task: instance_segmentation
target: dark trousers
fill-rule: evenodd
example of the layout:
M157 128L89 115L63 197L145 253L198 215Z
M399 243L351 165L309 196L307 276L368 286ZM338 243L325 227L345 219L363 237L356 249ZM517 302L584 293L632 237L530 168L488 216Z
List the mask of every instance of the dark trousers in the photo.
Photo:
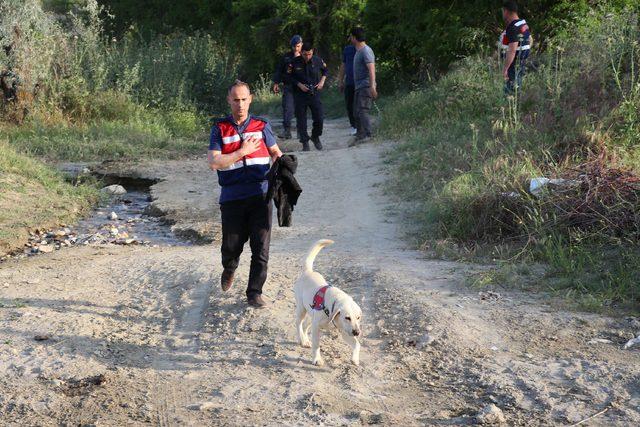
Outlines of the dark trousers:
M357 131L356 138L360 139L372 136L372 129L369 114L373 100L371 94L370 88L366 87L366 88L357 89L355 92L354 108L355 112L356 127Z
M516 89L519 91L522 87L523 81L525 75L526 69L526 56L521 57L516 57L511 65L508 70L508 79L505 83L504 91L506 95L510 95L515 93Z
M305 143L310 139L307 130L307 109L310 109L313 121L312 132L312 137L318 137L322 135L323 129L323 122L324 118L323 107L319 93L311 95L300 91L295 93L295 104L297 127L298 135L300 142Z
M291 121L294 116L295 112L294 97L293 88L288 85L284 85L283 90L282 102L283 120L283 127L285 130L290 130L291 126Z
M344 91L346 106L347 111L350 124L352 128L356 128L356 121L354 113L355 88L354 85L346 85Z
M227 202L220 205L222 225L222 264L225 269L234 270L238 267L240 257L245 243L249 240L252 255L251 259L250 272L246 294L248 298L260 295L267 276L272 218L272 203L267 199L265 194L244 199Z

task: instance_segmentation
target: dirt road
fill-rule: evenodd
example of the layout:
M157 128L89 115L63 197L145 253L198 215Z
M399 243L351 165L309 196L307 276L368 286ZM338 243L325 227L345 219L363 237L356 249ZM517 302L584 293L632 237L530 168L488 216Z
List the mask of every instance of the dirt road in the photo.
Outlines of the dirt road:
M403 243L402 226L382 191L386 173L383 163L384 144L347 149L347 124L341 120L327 123L326 152L301 153L299 179L305 191L294 213L294 227L274 230L270 276L264 292L273 303L269 309L257 311L246 308L243 283L248 275L248 257L244 255L236 284L226 295L219 290L219 244L178 247L79 247L0 265L0 425L361 425L472 425L479 410L492 402L503 411L508 425L570 425L607 410L583 425L638 425L640 421L640 350L621 350L625 341L640 329L640 321L558 311L542 297L501 290L499 296L464 287L464 278L481 267L425 259ZM337 242L319 255L315 267L332 283L352 294L364 311L364 339L360 367L350 365L348 347L339 339L325 337L322 344L326 365L320 368L310 365L310 351L295 344L292 285L307 247L318 238L331 238ZM192 228L215 235L216 180L206 169L203 158L137 167L166 180L153 187L155 203L171 215L179 230Z

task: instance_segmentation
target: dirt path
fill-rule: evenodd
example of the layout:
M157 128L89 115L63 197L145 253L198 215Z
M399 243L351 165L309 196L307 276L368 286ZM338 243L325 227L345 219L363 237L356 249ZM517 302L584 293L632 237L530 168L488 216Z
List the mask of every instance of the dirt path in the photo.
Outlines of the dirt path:
M304 191L291 228L274 230L271 270L265 293L274 303L268 310L254 311L245 306L243 285L248 273L248 257L244 255L235 288L225 295L219 289L219 245L182 247L77 247L0 266L0 425L307 425L312 424L459 425L472 424L477 411L492 402L502 409L509 425L570 425L606 409L605 413L582 425L637 425L640 421L640 350L621 350L622 344L640 329L637 319L618 319L559 311L541 297L501 291L499 298L463 287L465 277L481 267L423 259L422 253L405 249L398 220L393 215L381 188L385 178L382 156L386 146L373 144L346 150L347 126L344 121L327 122L326 152L300 153L300 180ZM332 283L351 293L364 309L364 339L361 367L350 365L348 348L341 340L323 339L326 367L312 367L308 350L295 345L292 282L298 274L304 252L317 238L332 238L337 242L320 254L315 266ZM156 205L171 214L179 229L197 229L215 235L215 179L206 169L203 158L190 161L138 166L147 173L166 180L153 188ZM48 335L48 340L34 341L35 335Z

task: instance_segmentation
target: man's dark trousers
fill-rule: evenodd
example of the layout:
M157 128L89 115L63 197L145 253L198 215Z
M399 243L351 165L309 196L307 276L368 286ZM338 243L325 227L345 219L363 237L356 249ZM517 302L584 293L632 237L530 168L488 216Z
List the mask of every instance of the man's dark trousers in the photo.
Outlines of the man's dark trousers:
M344 93L347 111L350 124L353 129L357 127L354 111L355 89L355 85L345 85Z
M224 268L234 271L238 266L244 244L249 240L252 254L251 259L250 272L246 294L249 299L261 294L263 286L267 277L271 229L272 221L272 203L266 199L266 195L259 195L243 199L226 202L220 205L222 225L222 263Z
M369 87L365 87L356 90L355 93L354 107L355 113L357 133L355 138L360 139L366 138L372 136L372 128L369 114L373 100L371 95L371 91Z
M283 127L285 131L291 129L291 121L294 116L295 112L294 97L293 88L289 85L285 84L283 88L282 106L283 114Z
M300 91L296 91L295 96L295 103L297 127L298 134L300 142L305 143L310 139L307 130L307 109L309 108L311 111L313 123L312 128L312 137L317 137L322 136L324 115L319 93L312 94L304 93Z

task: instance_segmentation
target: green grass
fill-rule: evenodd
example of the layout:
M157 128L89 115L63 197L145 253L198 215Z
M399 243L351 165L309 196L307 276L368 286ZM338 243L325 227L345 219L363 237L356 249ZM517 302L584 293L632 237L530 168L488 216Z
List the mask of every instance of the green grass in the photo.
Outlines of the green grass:
M28 229L52 227L75 220L99 199L97 188L90 185L73 186L67 183L62 175L53 169L34 159L19 153L5 141L0 141L0 254L18 248L28 236Z
M586 15L568 30L573 36L560 35L549 41L547 52L537 58L540 67L526 77L524 90L513 99L503 95L498 59L488 57L474 57L463 60L448 74L422 89L400 94L383 103L380 132L387 137L404 141L387 155L394 166L395 175L389 186L392 193L416 202L407 214L419 228L419 246L442 252L442 242L451 242L462 249L461 254L483 255L508 262L544 262L548 271L536 285L562 295L588 309L621 308L640 311L640 225L640 188L622 198L618 193L613 201L592 196L589 208L599 213L590 225L576 225L576 219L566 214L588 197L579 190L566 194L552 194L539 199L527 193L529 180L536 176L577 178L584 162L600 162L603 172L625 170L640 175L640 87L636 76L640 57L635 41L640 31L631 13L613 13L603 10ZM503 280L505 275L495 273L489 284ZM567 43L571 43L571 55L567 54ZM617 221L635 216L635 221Z
M125 158L131 159L150 158L168 158L205 153L207 144L207 119L198 113L177 111L144 110L140 108L131 112L131 116L106 119L95 119L87 123L78 123L54 122L50 125L37 117L19 126L7 125L1 128L9 143L19 151L41 159L73 161L86 161Z

